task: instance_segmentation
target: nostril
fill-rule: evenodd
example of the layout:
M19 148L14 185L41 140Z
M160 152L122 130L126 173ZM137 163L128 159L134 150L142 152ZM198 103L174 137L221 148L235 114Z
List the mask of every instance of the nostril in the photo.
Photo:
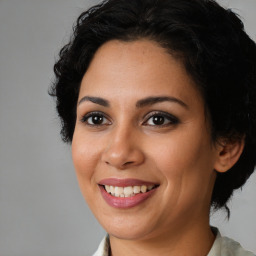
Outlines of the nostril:
M140 149L128 148L128 146L122 150L119 148L115 148L113 147L103 152L101 160L106 164L106 165L115 167L119 169L124 169L132 166L141 164L144 160L144 156L143 152Z
M134 162L130 161L123 164L125 166L133 163Z

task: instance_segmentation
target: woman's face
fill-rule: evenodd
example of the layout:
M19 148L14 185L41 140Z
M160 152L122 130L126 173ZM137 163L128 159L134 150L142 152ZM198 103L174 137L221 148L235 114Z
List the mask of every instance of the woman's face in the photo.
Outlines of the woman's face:
M140 40L132 42L121 42L116 40L105 43L96 53L82 81L77 108L77 118L72 145L72 155L80 187L83 195L95 216L110 235L126 239L137 239L150 238L183 229L208 223L208 218L211 194L215 179L214 168L218 153L211 141L209 124L206 117L203 99L180 62L176 60L155 42L144 40Z

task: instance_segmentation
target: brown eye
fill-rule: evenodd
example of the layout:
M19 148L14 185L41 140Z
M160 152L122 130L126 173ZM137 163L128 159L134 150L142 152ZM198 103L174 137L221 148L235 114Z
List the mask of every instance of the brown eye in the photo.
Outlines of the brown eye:
M103 123L104 119L104 117L99 115L95 115L90 117L87 119L87 121L89 124L93 124L98 125Z
M154 123L156 125L160 125L164 124L165 120L166 119L162 116L156 116L152 117L152 123Z
M151 126L165 126L177 124L180 121L177 118L172 115L168 113L162 113L156 112L158 113L152 113L149 118L148 118L144 124Z
M110 122L103 114L99 113L89 113L83 117L81 121L84 123L85 123L92 126L97 126L110 124Z

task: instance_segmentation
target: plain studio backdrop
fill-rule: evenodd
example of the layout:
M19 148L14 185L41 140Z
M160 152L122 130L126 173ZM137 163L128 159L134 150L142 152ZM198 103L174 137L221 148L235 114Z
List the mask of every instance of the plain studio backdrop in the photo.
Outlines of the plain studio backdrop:
M53 78L53 65L59 50L68 40L73 23L81 12L99 1L87 0L0 0L0 256L79 256L92 254L105 233L94 218L87 206L79 190L71 159L70 146L62 143L59 134L59 122L53 100L47 93L49 87ZM256 175L254 174L243 189L235 193L234 198L229 204L231 211L231 217L229 223L225 217L225 212L221 211L212 216L212 224L218 226L223 234L238 240L246 248L256 252ZM233 8L243 19L247 32L256 41L256 0L222 0L221 4Z

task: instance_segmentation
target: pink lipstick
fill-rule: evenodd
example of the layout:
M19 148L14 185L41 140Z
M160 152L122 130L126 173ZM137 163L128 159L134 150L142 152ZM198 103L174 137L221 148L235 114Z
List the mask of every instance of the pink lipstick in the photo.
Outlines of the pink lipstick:
M99 181L99 186L103 199L111 206L117 208L124 208L122 209L134 207L138 205L143 202L154 194L156 190L159 185L155 183L151 182L134 179L125 179L110 178Z

